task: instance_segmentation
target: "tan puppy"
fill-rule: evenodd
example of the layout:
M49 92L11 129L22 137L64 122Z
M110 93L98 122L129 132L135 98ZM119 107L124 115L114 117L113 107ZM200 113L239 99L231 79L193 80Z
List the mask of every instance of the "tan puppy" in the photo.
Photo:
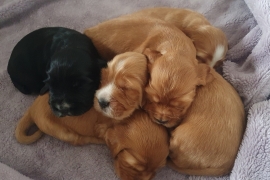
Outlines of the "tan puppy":
M128 51L133 51L142 53L147 56L149 69L150 79L146 89L146 102L144 108L150 116L152 120L167 127L172 127L178 124L182 116L190 105L195 95L195 90L197 86L205 84L205 78L209 70L209 66L202 64L199 65L196 59L196 50L192 42L183 32L173 25L161 20L154 18L148 18L144 16L123 16L100 24L85 31L86 35L91 38L96 48L103 57L108 60L114 55ZM108 88L104 96L110 96L113 92Z
M213 80L204 86L198 87L195 99L186 114L180 125L171 131L170 148L170 159L167 163L173 168L182 173L192 175L197 175L218 176L226 174L230 172L233 166L243 134L245 126L245 119L244 108L241 100L234 88L215 71L211 69L211 76L213 76Z
M107 131L105 138L107 144L110 149L115 160L114 162L116 171L120 179L127 180L148 180L153 178L158 169L165 166L168 154L169 154L169 141L167 132L166 128L151 121L148 115L144 112L140 110L136 110L133 115Z
M78 116L68 116L60 118L55 116L52 112L48 103L49 98L46 94L37 98L29 109L21 119L18 124L15 133L16 138L20 143L27 144L33 143L40 138L43 133L45 133L63 141L76 145L82 145L90 143L102 144L106 142L111 151L115 161L115 169L120 178L125 180L132 179L151 179L155 174L158 169L166 164L166 159L169 153L168 141L169 142L167 130L164 127L152 122L146 113L141 110L136 110L132 116L121 121L112 119L104 116L93 108L82 115ZM110 83L110 76L116 72L122 74L123 79L130 77L136 76L135 79L129 79L138 86L133 86L138 103L134 101L133 112L142 99L142 94L138 94L146 83L145 73L139 71L146 72L146 60L144 55L137 53L128 52L117 56L109 63L107 69L102 72L102 79ZM28 136L25 134L32 124L37 124L39 130L32 135ZM120 71L125 71L125 69L118 69L123 65L130 67L128 72L120 73ZM124 93L127 99L135 94ZM131 60L134 56L138 61ZM130 106L126 111L131 111ZM139 57L144 60L140 62ZM122 80L119 76L118 81ZM126 92L126 89L121 90ZM117 102L117 97L114 98ZM138 71L136 73L134 69Z
M159 7L155 8L151 8L142 10L132 14L133 15L142 15L146 17L154 17L165 21L170 23L174 25L181 30L190 38L191 38L194 44L197 51L197 59L201 62L206 63L213 67L220 64L225 58L228 48L228 44L227 39L224 33L219 29L211 25L207 19L201 14L197 12L187 9L183 9L163 7Z
M134 110L139 108L143 99L144 89L148 81L147 66L147 60L144 55L139 53L129 52L121 55L121 59L116 59L113 61L108 62L108 68L102 69L102 75L107 78L102 78L100 90L99 88L96 93L94 101L94 106L98 111L102 112L107 116L115 119L120 120L127 117L131 115ZM125 61L121 60L125 58Z

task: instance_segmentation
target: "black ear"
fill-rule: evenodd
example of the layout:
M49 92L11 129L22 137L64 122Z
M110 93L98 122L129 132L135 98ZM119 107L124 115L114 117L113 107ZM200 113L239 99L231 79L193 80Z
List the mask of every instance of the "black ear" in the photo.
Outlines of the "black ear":
M49 86L46 82L44 86L42 89L41 89L39 94L42 95L43 95L49 90Z
M143 52L143 54L147 57L148 61L148 64L153 64L157 58L158 58L163 55L158 51L149 49L150 48L146 48Z

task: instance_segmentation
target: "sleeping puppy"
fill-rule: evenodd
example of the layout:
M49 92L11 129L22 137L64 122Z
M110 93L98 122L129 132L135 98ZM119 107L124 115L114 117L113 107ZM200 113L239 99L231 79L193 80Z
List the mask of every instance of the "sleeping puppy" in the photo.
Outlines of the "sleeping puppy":
M210 81L204 86L198 87L195 99L187 112L180 125L171 131L170 146L170 153L168 163L172 168L182 173L192 175L220 176L229 173L233 166L241 141L246 123L244 109L241 99L235 89L222 77L214 70L212 69L209 76Z
M164 127L152 122L148 116L144 111L133 109L133 113L129 118L115 120L108 117L104 116L93 108L82 115L76 116L59 118L53 114L47 102L49 98L47 93L37 98L32 105L19 122L15 131L15 135L18 142L25 144L29 144L34 142L40 138L43 133L45 133L63 141L76 145L82 145L90 143L94 143L99 144L106 143L110 149L115 160L115 169L119 177L124 180L151 179L157 170L166 164L166 159L169 153L169 148L168 144L169 140L167 131ZM136 78L130 80L137 84L144 86L147 82L145 76L147 69L145 56L138 53L125 53L115 57L108 66L107 71L102 71L102 79L110 81L109 76L116 71L118 71L122 64L130 63L129 73L125 72L123 78L136 76ZM32 124L36 124L40 130L29 136L27 136L26 132ZM144 59L142 61L129 60L133 57ZM126 93L124 96L128 98L134 94ZM141 103L142 98L137 98L137 104ZM145 73L138 73L134 71L132 67L137 70ZM138 87L138 92L142 92L143 87ZM126 71L122 67L121 71ZM141 93L138 97L142 97ZM132 88L135 92L135 87ZM126 89L121 90L126 92ZM121 81L122 78L117 79Z
M166 160L169 153L168 142L168 136L166 128L151 121L151 120L147 114L141 110L135 110L133 114L128 118L122 121L113 127L108 129L105 136L106 143L110 149L114 160L115 169L118 176L123 180L148 180L153 179L158 169L166 165Z
M142 106L143 100L144 89L148 81L147 66L147 60L145 56L139 53L129 52L121 55L121 57L125 59L125 62L121 59L116 59L112 61L108 62L108 68L103 68L102 71L103 78L102 79L100 88L96 92L94 100L94 106L98 111L103 113L105 116L119 120L128 117L132 114L135 109L139 109L140 106Z
M89 38L82 34L74 30L60 27L49 27L39 29L32 32L27 35L19 41L13 50L7 68L8 72L13 83L18 90L25 94L38 93L43 94L49 90L50 98L49 103L56 116L73 116L82 114L91 108L93 104L93 100L95 92L99 85L100 79L100 70L107 64L99 56L97 51Z
M152 120L167 127L172 127L178 124L192 102L195 95L196 86L204 85L207 74L209 70L209 66L205 64L198 64L196 57L196 50L191 40L183 32L173 25L164 21L154 18L148 18L144 16L123 16L100 24L94 27L87 29L84 33L90 38L101 55L107 60L116 54L128 51L133 51L142 53L146 55L148 60L148 68L150 79L146 87L146 101L143 108L148 112ZM105 96L109 97L114 94L112 88L107 88L102 90Z
M152 17L160 19L165 21L174 25L185 33L193 42L196 49L197 60L204 63L208 64L212 67L218 67L224 59L228 49L228 44L226 36L221 30L211 25L207 19L201 14L197 12L187 9L183 9L163 7L157 7L153 8L144 9L140 11L131 14L134 15L142 15L146 17Z

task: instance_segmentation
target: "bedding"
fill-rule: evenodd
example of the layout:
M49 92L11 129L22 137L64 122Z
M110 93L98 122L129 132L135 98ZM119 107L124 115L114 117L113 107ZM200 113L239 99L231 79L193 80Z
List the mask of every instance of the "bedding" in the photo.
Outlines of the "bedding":
M131 0L101 0L97 1L79 0L72 1L62 0L1 0L0 5L0 127L0 179L18 179L23 180L27 179L44 180L63 179L82 180L86 179L97 180L117 180L108 148L104 145L91 145L75 147L46 135L37 142L30 145L22 145L17 142L14 136L14 132L17 122L34 100L36 96L22 94L13 86L6 70L9 57L14 46L21 38L30 32L39 28L49 26L61 26L71 28L81 32L85 29L95 25L100 22L125 14L137 11L143 8L163 6L179 8L187 8L195 10L205 15L213 25L222 29L228 38L229 48L221 73L238 91L244 103L247 114L247 127L232 171L229 175L221 177L204 177L183 175L166 167L160 170L154 179L159 180L167 179L174 180L213 180L223 180L270 179L270 70L270 1L266 0L210 0L206 1L196 0L189 1L181 0L150 0L146 1L140 0L135 1Z

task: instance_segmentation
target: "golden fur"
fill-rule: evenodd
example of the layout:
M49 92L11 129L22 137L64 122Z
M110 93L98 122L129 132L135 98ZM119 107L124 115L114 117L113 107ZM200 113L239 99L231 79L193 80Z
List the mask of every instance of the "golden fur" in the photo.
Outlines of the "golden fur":
M212 81L208 82L205 86L198 87L194 101L188 110L180 125L171 131L170 148L170 159L167 163L176 170L182 173L192 175L197 175L218 176L226 174L230 172L233 166L244 131L245 125L245 117L243 104L238 94L232 86L216 72L212 69L209 76L212 76Z
M208 66L204 64L199 65L196 59L196 50L191 40L183 32L173 25L164 21L154 18L148 18L144 16L133 16L128 15L107 21L86 30L85 33L93 42L102 57L108 60L114 55L128 51L133 51L141 53L147 56L148 62L148 68L150 79L146 87L146 100L144 108L149 114L154 121L167 127L171 127L178 124L182 116L190 105L194 97L196 87L205 83L205 79L209 70Z
M127 117L131 115L134 110L139 108L143 99L144 89L148 81L147 68L147 59L143 54L134 52L127 52L123 54L122 53L121 58L116 58L112 61L108 62L108 68L101 69L103 76L99 90L97 90L94 100L94 106L98 111L103 112L103 114L107 116L115 119L120 120ZM108 105L102 108L99 103L102 101ZM122 60L125 59L125 61Z
M197 12L187 9L183 9L164 7L158 7L145 9L134 13L131 15L141 15L147 17L152 17L160 19L165 21L174 25L185 33L193 42L196 49L197 59L201 62L208 64L212 67L220 65L225 58L228 48L228 44L226 36L222 31L222 30L211 25L209 21L201 14Z
M78 116L68 116L60 118L55 116L52 112L48 103L49 97L47 93L45 95L37 97L33 104L19 121L15 131L15 136L18 142L25 144L29 144L36 141L45 133L56 138L74 145L82 145L90 143L103 144L105 141L112 153L115 163L115 169L119 177L124 180L151 179L153 178L157 170L166 164L166 159L169 153L169 144L168 134L166 128L162 126L152 122L148 115L142 110L134 110L138 106L134 106L132 115L122 121L112 119L104 116L93 108L82 115ZM146 58L138 53L125 53L115 57L111 62L119 63L120 61L128 63L135 68L144 66L145 61L141 61L142 65L138 62L128 60L135 56ZM107 70L102 72L102 79L107 79L107 81L112 81L109 77L119 67L109 65ZM33 123L37 125L38 129L34 134L27 136L27 131ZM145 81L145 76L142 80L140 76L136 76L136 81L141 82ZM128 73L133 76L133 71L127 71L123 78L128 77ZM144 84L142 83L135 88L142 89ZM135 92L138 97L143 95L138 93L143 91ZM137 99L139 105L142 98ZM126 96L132 96L133 94L127 93ZM144 69L136 70L144 72ZM127 54L132 55L130 58ZM145 75L143 72L141 75Z
M153 178L157 170L166 165L166 159L169 153L169 141L167 132L166 128L162 126L152 122L148 115L144 112L140 110L136 110L131 117L123 121L119 124L108 130L106 134L106 142L110 149L115 160L114 162L116 171L119 177L124 180L148 180Z
M25 144L30 144L36 141L45 133L58 139L69 143L75 145L82 145L90 143L103 144L105 143L103 137L106 131L106 129L112 125L113 121L99 113L93 108L83 114L79 116L74 116L58 117L53 114L48 103L48 93L42 96L38 96L31 106L24 115L19 121L15 131L15 136L18 142ZM33 124L37 125L38 129L33 135L27 136L27 131ZM100 124L104 126L104 128L101 128Z

